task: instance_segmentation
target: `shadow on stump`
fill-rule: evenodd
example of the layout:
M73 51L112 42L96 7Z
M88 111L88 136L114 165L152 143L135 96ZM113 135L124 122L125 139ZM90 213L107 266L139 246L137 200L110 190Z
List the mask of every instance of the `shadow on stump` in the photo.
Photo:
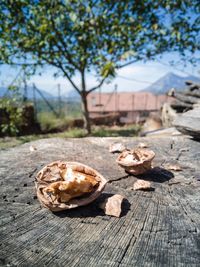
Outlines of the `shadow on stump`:
M107 216L102 209L99 208L100 203L102 203L104 202L106 198L112 197L115 194L106 193L102 193L99 197L98 199L86 206L82 206L74 209L64 210L66 211L53 212L53 214L61 218L69 217L70 218L79 218L94 217L99 216L107 218L108 221L110 218L110 216ZM124 199L122 203L122 207L121 208L122 210L120 218L121 217L127 216L126 215L130 209L130 205L131 206L128 200L126 199Z

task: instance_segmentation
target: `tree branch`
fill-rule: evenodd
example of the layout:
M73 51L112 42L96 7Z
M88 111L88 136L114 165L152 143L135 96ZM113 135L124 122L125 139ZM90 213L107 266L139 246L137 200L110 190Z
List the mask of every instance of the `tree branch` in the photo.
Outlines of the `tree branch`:
M48 59L43 57L43 60L47 62L47 63L56 67L62 70L62 71L71 84L78 93L81 94L81 92L74 82L73 81L69 75L63 67L61 63L57 61L57 63Z
M106 77L102 79L100 83L96 86L88 90L87 93L88 94L102 86L107 77Z
M4 65L15 66L26 66L24 67L33 66L38 66L38 64L34 63L23 63L9 62L11 63L0 62L0 65ZM42 66L42 64L39 65Z
M117 66L116 69L119 69L134 63L138 61L139 60L135 59L122 65Z
M81 94L81 91L76 85L68 74L63 67L61 63L58 62L57 68L58 67L59 67L67 78L72 85L79 94Z
M67 50L66 48L66 44L63 39L61 34L60 33L57 29L55 24L54 21L53 17L51 15L51 20L54 30L56 33L58 38L64 49L65 55L66 53L66 58L69 62L70 63L76 68L79 69L78 67L72 59L71 55L70 54ZM58 42L54 45L56 45L58 49L62 52L62 48L59 46Z

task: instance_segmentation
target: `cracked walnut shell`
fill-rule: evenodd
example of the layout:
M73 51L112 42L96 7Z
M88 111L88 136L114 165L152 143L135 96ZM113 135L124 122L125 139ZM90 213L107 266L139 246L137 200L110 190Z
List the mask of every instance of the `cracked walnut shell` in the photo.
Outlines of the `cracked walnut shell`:
M42 205L49 209L53 211L57 211L74 208L88 204L95 200L99 196L103 190L107 181L102 175L92 168L83 164L76 162L65 162L57 161L47 165L37 174L36 179L36 184L37 194L38 198Z
M151 150L149 150L141 148L137 148L133 150L127 150L121 153L118 157L116 161L119 165L120 166L125 169L125 171L129 173L134 175L138 175L142 174L151 169L151 165L152 161L155 156L155 153Z

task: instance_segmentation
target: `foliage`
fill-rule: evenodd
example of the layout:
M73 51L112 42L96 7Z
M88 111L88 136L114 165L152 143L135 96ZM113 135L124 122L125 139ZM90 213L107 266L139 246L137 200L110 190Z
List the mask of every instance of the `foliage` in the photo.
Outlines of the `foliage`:
M99 127L95 127L92 135L98 137L117 137L121 136L128 137L138 136L139 133L141 129L141 126L136 124L134 124L130 125L121 127L117 126L109 127L103 126Z
M0 110L2 114L1 113L0 130L0 134L8 135L13 136L17 135L19 132L20 125L22 124L22 108L18 99L18 89L15 87L13 86L8 89L13 93L12 97L0 99Z
M87 94L98 88L106 81L108 81L114 77L117 69L138 60L146 60L166 51L179 51L184 56L186 51L195 52L199 47L198 37L200 16L199 18L200 6L198 0L189 1L187 0L177 1L167 0L163 1L157 0L133 1L129 0L117 1L106 0L102 1L86 0L37 0L2 0L0 7L0 29L1 43L0 61L10 64L15 63L30 66L49 64L57 68L57 75L63 74L82 98L84 115L87 122L87 129L90 133L90 127L87 103ZM86 78L86 73L91 71L94 72L97 79L97 85L92 87L87 87ZM73 78L75 74L79 74L81 82L80 87Z

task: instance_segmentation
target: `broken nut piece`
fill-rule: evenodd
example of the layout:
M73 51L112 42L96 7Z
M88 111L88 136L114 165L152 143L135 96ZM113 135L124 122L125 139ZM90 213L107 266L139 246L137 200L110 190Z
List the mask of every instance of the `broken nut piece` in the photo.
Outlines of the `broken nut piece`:
M108 198L102 203L101 203L99 207L104 210L105 214L108 215L118 217L120 217L122 209L122 204L124 197L118 194L117 194L113 196Z
M148 148L148 144L146 143L140 142L137 147L140 148Z
M30 145L29 149L31 153L32 152L33 152L37 150L37 149L34 145Z
M43 191L47 198L49 197L50 198L52 202L59 202L63 203L67 202L71 199L81 196L86 193L89 193L93 191L98 183L96 180L92 183L88 180L85 179L79 180L75 178L73 181L61 181L52 183L43 190Z
M168 170L178 171L182 171L182 169L180 165L176 164L166 164L164 167Z
M109 150L110 153L120 153L125 150L126 150L126 147L121 143L114 143L110 145Z
M139 190L147 190L151 189L151 183L148 181L143 180L139 179L134 183L133 188L133 190L136 190L134 191Z

